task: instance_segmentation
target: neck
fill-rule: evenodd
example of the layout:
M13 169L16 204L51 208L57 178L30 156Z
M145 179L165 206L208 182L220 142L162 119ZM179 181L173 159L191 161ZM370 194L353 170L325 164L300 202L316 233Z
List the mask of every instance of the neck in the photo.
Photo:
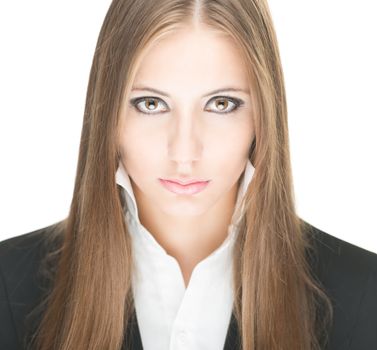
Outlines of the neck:
M219 200L211 209L201 215L188 217L186 216L179 217L169 215L150 205L148 201L144 201L142 195L135 190L135 197L138 203L139 217L141 223L153 236L158 243L165 249L166 253L175 258L180 266L186 286L187 286L194 267L202 260L208 256L220 246L227 237L228 229L235 206L238 188L238 182L224 198Z

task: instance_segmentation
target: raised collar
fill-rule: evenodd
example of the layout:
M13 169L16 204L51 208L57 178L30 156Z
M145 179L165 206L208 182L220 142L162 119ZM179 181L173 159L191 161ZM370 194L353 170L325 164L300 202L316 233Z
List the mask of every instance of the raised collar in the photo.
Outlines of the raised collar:
M138 208L129 176L126 170L121 161L119 161L119 165L115 175L116 183L120 185L125 190L126 194L125 198L126 200L128 210L130 214L137 223L141 225L139 218ZM248 186L252 179L255 169L248 158L245 168L244 172L242 174L242 179L238 190L236 203L231 225L237 225L239 222L242 216L241 214L244 208L243 207L239 213L238 210L241 202L247 190Z

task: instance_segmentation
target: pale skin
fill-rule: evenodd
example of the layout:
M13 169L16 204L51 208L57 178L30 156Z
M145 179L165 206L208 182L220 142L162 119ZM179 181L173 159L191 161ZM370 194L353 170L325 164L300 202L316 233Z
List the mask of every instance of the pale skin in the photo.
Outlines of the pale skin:
M176 259L180 267L186 288L195 266L219 247L226 237L234 208L240 179L246 165L249 150L254 137L252 102L245 68L239 51L230 38L215 32L207 27L195 26L180 30L151 47L143 58L135 78L129 99L123 103L122 110L123 125L121 143L121 159L130 177L138 208L140 221L167 253ZM170 192L159 183L158 178L177 178L186 175L194 178L211 180L206 189L194 195L181 195ZM129 100L140 97L149 97L133 106ZM215 90L230 87L238 90L211 93ZM145 87L154 88L169 95L148 91ZM236 99L242 103L237 109Z

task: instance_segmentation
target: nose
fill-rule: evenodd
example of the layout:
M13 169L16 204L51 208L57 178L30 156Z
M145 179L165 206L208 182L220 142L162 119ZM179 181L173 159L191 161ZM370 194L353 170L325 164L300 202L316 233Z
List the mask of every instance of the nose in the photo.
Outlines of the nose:
M188 112L174 115L169 132L167 150L169 159L177 163L190 163L200 159L203 149L203 137L204 131L200 119L196 117L194 113Z

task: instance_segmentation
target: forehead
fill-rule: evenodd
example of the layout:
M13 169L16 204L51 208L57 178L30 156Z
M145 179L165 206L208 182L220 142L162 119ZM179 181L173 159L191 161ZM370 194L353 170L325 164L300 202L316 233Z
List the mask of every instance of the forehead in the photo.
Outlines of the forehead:
M138 69L135 76L134 85L156 86L158 88L176 91L183 88L187 90L194 88L204 92L222 85L235 85L246 89L248 83L245 66L240 50L231 37L206 27L196 27L180 29L152 44L143 55Z

